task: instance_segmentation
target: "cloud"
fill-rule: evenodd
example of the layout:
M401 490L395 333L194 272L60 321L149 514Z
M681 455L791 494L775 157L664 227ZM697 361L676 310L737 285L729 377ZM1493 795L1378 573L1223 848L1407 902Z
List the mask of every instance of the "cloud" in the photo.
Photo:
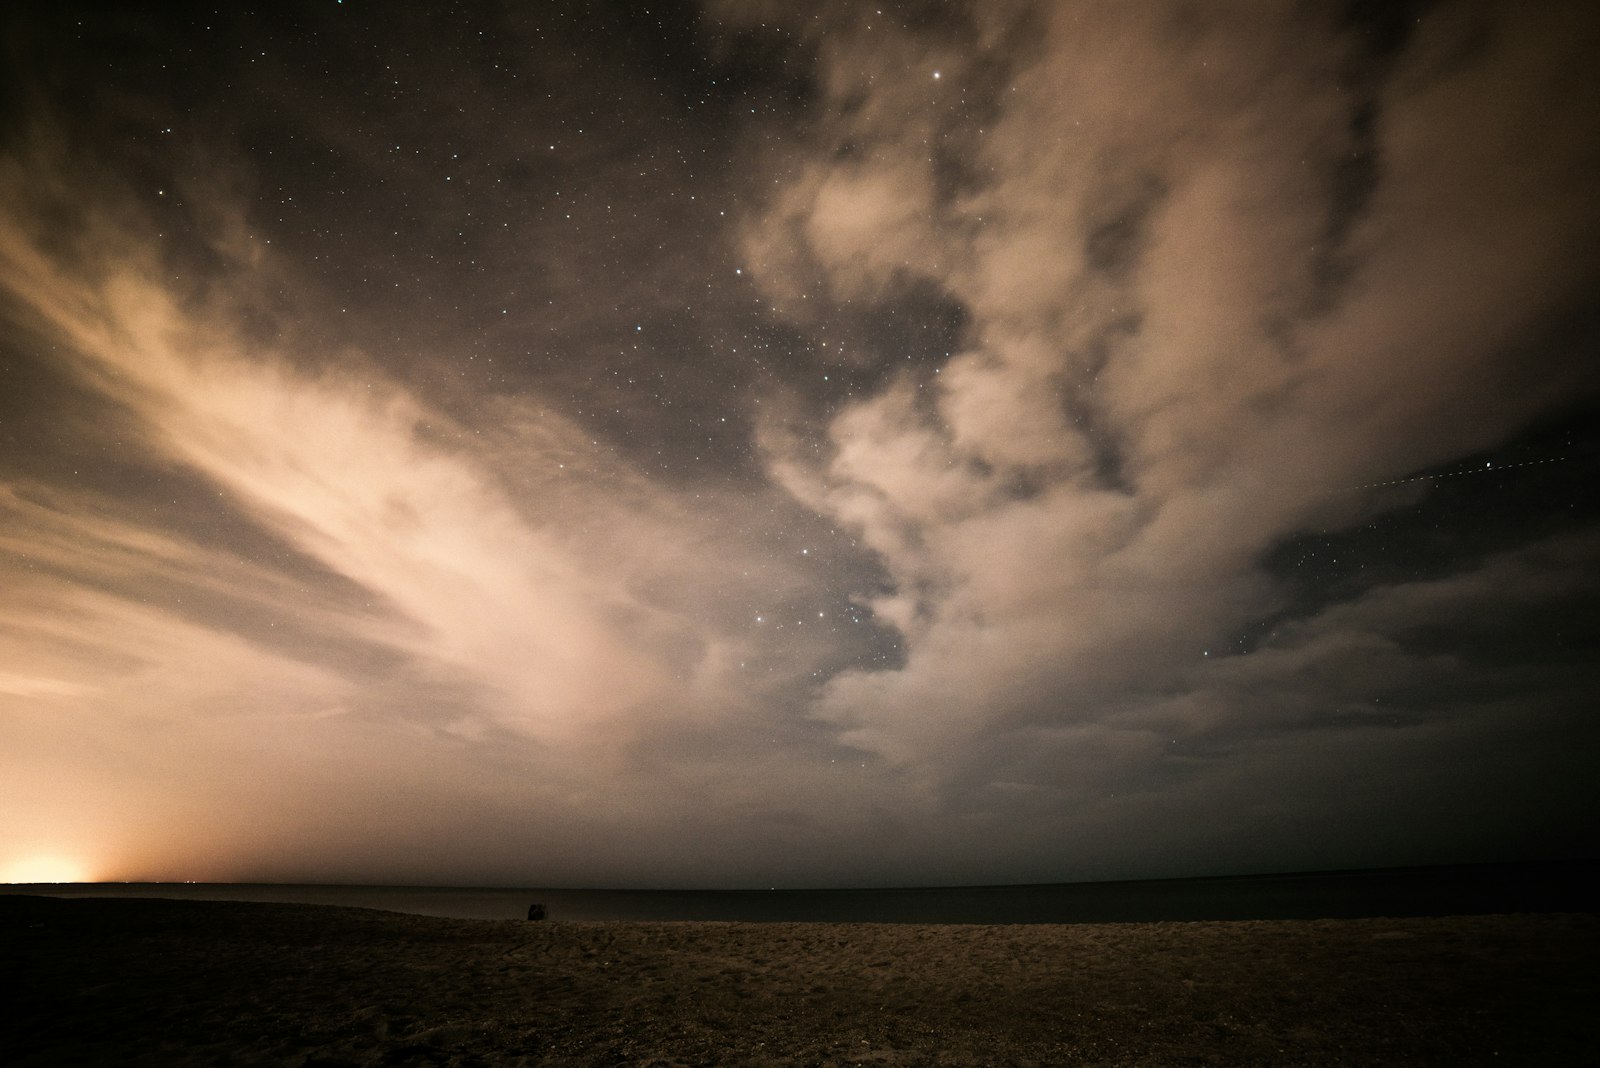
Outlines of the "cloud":
M51 827L84 822L98 838L144 842L140 872L186 852L170 834L106 816L129 804L150 804L152 824L211 828L207 872L267 862L239 829L238 804L260 805L260 838L307 836L287 875L330 864L347 871L420 845L424 868L479 819L473 840L541 811L551 827L519 834L521 864L542 841L559 857L585 856L584 832L615 837L661 802L658 783L618 790L615 778L640 772L641 750L742 715L757 729L782 714L774 699L838 653L823 628L775 633L750 623L764 605L787 612L810 595L799 558L772 558L772 499L720 486L678 495L645 479L612 447L533 392L487 399L473 424L461 423L361 351L319 352L287 308L263 343L255 291L285 278L291 267L259 247L242 261L225 257L204 292L182 292L163 282L162 248L136 212L83 219L65 256L20 213L0 221L0 267L17 320L58 369L115 406L120 438L95 443L131 456L141 479L197 481L213 504L165 512L115 490L19 477L0 485L0 566L8 591L0 626L9 637L0 670L12 789L20 796L74 798ZM9 172L11 204L71 189L48 164ZM676 814L702 800L693 785L675 791ZM374 843L351 853L338 844L363 833ZM362 822L388 806L381 833Z
M1530 420L1594 389L1594 376L1577 352L1534 367L1516 346L1593 285L1594 79L1575 85L1584 39L1557 8L1526 17L1467 5L1428 16L1385 80L1360 79L1360 37L1301 8L1240 6L1189 19L1178 5L1112 11L1056 5L985 10L969 48L882 22L822 48L824 102L810 136L819 150L746 233L759 281L787 307L817 268L840 300L869 300L916 274L969 309L968 347L929 377L904 379L844 406L827 427L832 449L820 463L769 438L775 476L854 530L885 560L894 589L871 603L906 639L903 668L849 671L831 681L815 710L851 743L947 782L985 738L1025 723L1057 725L1061 745L1079 745L1129 701L1188 708L1197 723L1250 714L1199 693L1163 702L1232 630L1283 607L1285 595L1260 566L1266 550L1300 530L1353 526L1394 503L1330 491L1396 477L1498 444ZM1375 185L1354 216L1339 175L1360 146L1361 111L1375 115ZM969 182L944 197L931 193L937 145L973 135ZM984 54L1025 25L1038 35L1033 47ZM1342 655L1381 665L1386 638Z
M67 295L71 284L13 240L6 246L8 269L34 280L28 295L52 328L71 340L90 372L116 384L117 395L148 423L159 448L224 486L264 523L333 571L364 587L410 626L410 651L448 669L470 669L502 691L501 717L536 735L570 733L579 717L608 717L660 689L666 669L620 636L623 629L644 627L624 591L595 578L547 531L526 522L464 454L426 436L430 412L371 367L366 375L301 374L270 353L243 352L213 324L193 324L137 266L116 265L93 298L92 315L75 314Z
M56 131L91 113L17 124L0 165L0 292L7 350L41 387L19 450L0 457L0 744L7 754L3 834L72 837L141 874L478 881L826 883L1043 879L1463 857L1519 848L1527 825L1576 826L1591 675L1572 636L1594 590L1592 517L1578 509L1462 539L1423 528L1452 520L1434 479L1375 489L1488 451L1600 394L1578 324L1594 314L1598 87L1589 71L1595 22L1574 8L1445 4L1385 35L1297 4L1093 6L1013 2L925 5L904 15L856 5L707 4L703 45L730 72L782 57L782 114L759 110L760 78L686 110L634 70L610 81L627 119L579 136L557 121L591 95L540 84L513 135L461 103L506 90L495 64L440 89L450 106L404 130L355 106L308 105L280 68L269 104L343 170L235 157L220 143L137 164ZM1427 568L1293 566L1300 547L1378 551L1407 532L1430 545ZM444 129L464 142L447 164L413 145ZM152 195L144 167L182 172Z

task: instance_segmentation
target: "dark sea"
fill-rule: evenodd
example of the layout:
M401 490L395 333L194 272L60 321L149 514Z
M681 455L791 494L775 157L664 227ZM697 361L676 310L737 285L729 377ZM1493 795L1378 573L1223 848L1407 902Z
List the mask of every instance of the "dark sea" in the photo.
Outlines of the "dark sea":
M332 904L432 916L477 919L524 919L530 904L542 904L550 921L886 922L891 923L1011 924L1432 916L1523 912L1600 911L1600 861L1474 865L1136 881L942 888L804 890L649 890L168 883L20 884L0 886L0 893L25 893L64 897L137 897Z

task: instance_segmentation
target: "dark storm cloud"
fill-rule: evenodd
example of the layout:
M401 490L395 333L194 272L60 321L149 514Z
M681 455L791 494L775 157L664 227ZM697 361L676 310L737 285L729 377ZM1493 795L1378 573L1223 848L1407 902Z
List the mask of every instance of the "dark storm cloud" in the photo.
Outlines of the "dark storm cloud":
M1069 4L767 5L377 14L352 4L223 12L8 14L5 152L0 164L0 441L0 703L8 838L25 851L63 843L118 875L675 884L987 881L1407 862L1559 853L1596 814L1584 793L1596 585L1593 475L1600 88L1588 71L1597 25L1581 6L1097 7Z

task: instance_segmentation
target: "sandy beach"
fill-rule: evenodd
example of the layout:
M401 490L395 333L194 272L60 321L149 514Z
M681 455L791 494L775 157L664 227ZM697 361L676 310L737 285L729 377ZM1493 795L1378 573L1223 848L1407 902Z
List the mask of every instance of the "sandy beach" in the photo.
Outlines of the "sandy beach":
M13 990L0 1030L6 1064L559 1065L1300 1065L1593 1063L1600 916L1572 914L1306 921L980 926L817 924L503 922L438 919L332 906L0 897L0 978Z

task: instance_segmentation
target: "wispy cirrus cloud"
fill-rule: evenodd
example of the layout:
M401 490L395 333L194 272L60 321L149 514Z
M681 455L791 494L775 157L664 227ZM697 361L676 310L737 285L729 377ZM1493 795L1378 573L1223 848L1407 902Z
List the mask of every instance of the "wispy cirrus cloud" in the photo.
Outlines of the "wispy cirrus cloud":
M251 529L250 549L208 531L204 518L174 528L159 509L140 519L113 493L16 480L2 492L9 595L0 623L15 639L0 664L11 706L7 724L37 781L18 773L13 789L38 788L72 761L34 730L67 715L112 752L129 745L152 719L189 739L151 743L149 789L187 796L171 763L195 759L222 767L244 761L274 817L296 826L306 807L288 799L329 773L326 754L344 754L363 790L426 794L471 775L455 756L440 780L406 769L430 762L429 750L520 753L488 774L509 797L551 814L554 827L611 827L652 803L653 790L616 791L613 777L640 773L640 750L681 728L699 730L760 708L837 651L800 630L791 641L751 625L755 614L803 596L800 564L764 550L769 502L714 487L681 496L654 484L542 397L486 399L481 422L466 426L357 352L330 361L260 343L233 315L253 302L239 291L284 269L262 252L234 263L199 297L170 289L140 223L92 222L65 259L14 217L0 231L7 295L64 371L122 411L125 446L211 488L217 520ZM76 777L86 806L131 787L122 775Z

